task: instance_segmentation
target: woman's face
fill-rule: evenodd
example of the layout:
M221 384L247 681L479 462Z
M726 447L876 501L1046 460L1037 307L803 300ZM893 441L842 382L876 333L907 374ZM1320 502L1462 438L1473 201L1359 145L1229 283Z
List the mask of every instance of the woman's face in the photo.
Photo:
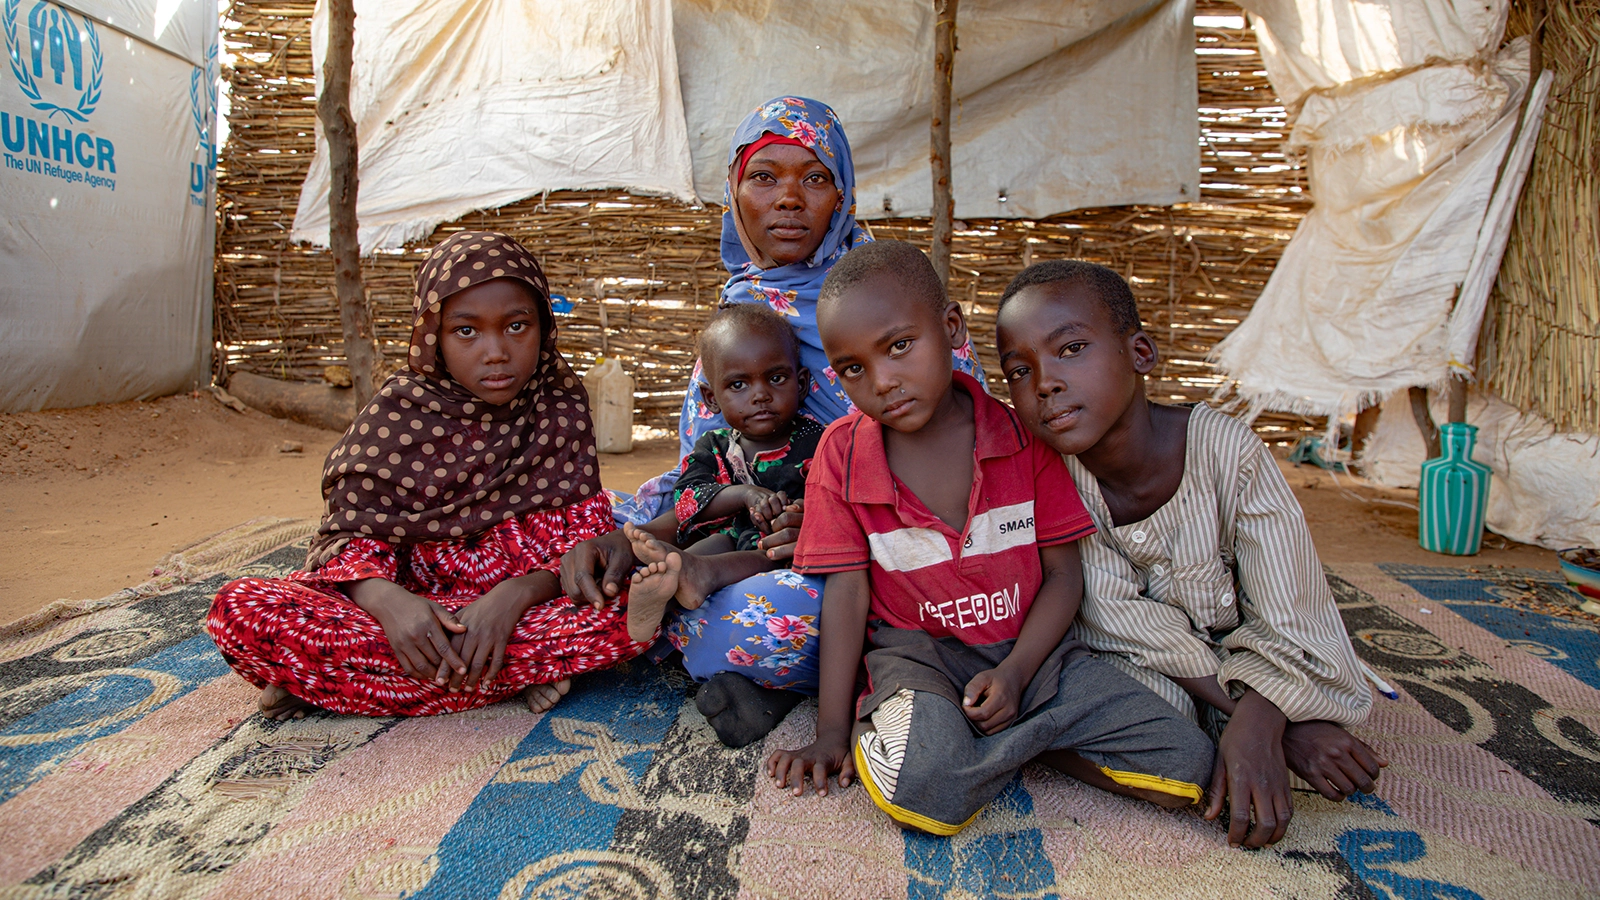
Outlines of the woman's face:
M825 238L832 215L840 203L840 193L829 170L806 148L790 144L770 144L757 151L747 163L735 193L735 200L746 237L759 252L778 267L810 259Z

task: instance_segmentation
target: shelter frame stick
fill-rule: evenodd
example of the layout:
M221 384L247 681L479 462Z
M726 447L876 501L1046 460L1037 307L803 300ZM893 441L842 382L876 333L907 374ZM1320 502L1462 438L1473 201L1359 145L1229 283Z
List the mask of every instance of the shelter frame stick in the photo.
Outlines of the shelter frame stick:
M1414 386L1409 389L1408 395L1413 415L1423 438L1428 459L1436 458L1442 455L1440 432L1433 419L1429 407L1429 390L1424 387Z
M934 91L931 122L930 156L933 198L930 254L934 268L942 284L949 286L951 246L953 237L954 204L951 177L951 116L954 55L956 51L956 23L958 0L932 0L936 19L934 45Z
M355 14L354 0L330 0L328 8L330 25L323 92L318 99L317 112L328 145L330 169L330 216L329 243L334 265L335 289L352 386L362 404L373 395L380 358L372 316L361 276L357 212L358 178L357 129L349 105L353 55Z

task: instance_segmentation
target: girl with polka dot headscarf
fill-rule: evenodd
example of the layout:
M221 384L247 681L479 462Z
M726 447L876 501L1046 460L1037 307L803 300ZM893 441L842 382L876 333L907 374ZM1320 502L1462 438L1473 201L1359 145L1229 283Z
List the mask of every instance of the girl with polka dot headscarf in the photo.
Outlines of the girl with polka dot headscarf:
M561 556L575 544L614 529L610 503L600 487L586 393L558 351L545 277L530 252L501 233L461 232L435 248L419 270L408 365L385 382L328 457L322 485L327 511L308 553L306 570L282 579L243 578L222 588L206 625L232 668L262 689L262 713L276 718L297 717L314 707L353 715L424 715L483 706L524 692L531 708L546 709L565 693L572 675L634 657L646 647L627 638L624 597L595 607L563 597L558 578Z

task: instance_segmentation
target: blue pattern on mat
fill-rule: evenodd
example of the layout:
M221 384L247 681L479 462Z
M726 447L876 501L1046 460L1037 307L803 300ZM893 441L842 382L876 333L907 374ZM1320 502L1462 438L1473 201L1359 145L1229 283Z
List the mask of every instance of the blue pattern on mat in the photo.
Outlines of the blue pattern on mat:
M498 896L513 878L524 885L508 892L520 897L540 882L578 884L586 882L581 868L605 864L617 823L660 742L680 712L684 693L653 668L636 663L632 675L609 669L575 680L573 691L539 721L441 841L437 852L438 868L426 886L412 897L416 900Z
M73 692L0 730L5 752L0 754L0 803L5 801L46 775L81 746L97 738L118 733L151 712L183 696L200 685L231 672L208 635L198 635L123 668L148 671L173 678L173 692L141 715L115 718L125 710L153 695L158 688L151 679L132 674L105 674ZM99 671L112 672L118 667L112 667Z
M1386 867L1393 864L1417 862L1427 855L1427 847L1421 836L1412 831L1381 831L1369 829L1357 829L1343 833L1337 840L1338 848L1356 874L1379 896L1396 898L1400 900L1484 900L1481 895L1469 889L1428 879L1404 875Z
M1521 592L1501 581L1456 568L1419 566L1403 564L1378 564L1380 570L1411 587L1423 596L1438 603L1503 639L1513 646L1535 655L1564 670L1591 687L1600 689L1600 631L1556 617L1522 610L1495 602L1494 598ZM1548 585L1555 590L1565 590L1560 573L1535 570L1501 570L1496 573L1502 579Z
M1361 807L1378 811L1390 816L1398 816L1388 803L1376 795L1357 791L1348 797L1348 802Z
M969 897L984 900L1021 896L1056 899L1055 893L1043 893L1056 882L1055 868L1043 849L1043 834L1037 827L1014 831L986 829L985 822L999 817L1012 823L1033 815L1033 802L1019 775L995 798L968 830L950 838L932 836L908 830L904 831L904 862L909 874L907 900L935 900L949 896Z

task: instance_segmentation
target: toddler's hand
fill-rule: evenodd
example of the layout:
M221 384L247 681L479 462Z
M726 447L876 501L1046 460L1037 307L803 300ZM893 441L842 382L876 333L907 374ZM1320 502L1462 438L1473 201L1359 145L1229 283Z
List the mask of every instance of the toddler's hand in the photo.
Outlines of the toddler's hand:
M967 685L963 697L963 713L986 735L992 735L1002 730L1014 721L1018 713L1022 691L1024 686L1017 675L1004 666L977 673Z
M800 499L788 503L780 514L771 521L772 531L758 542L757 548L766 552L768 558L774 560L788 560L793 558L803 519L804 500Z
M765 536L773 531L772 521L781 515L787 502L784 492L774 492L758 486L748 485L745 489L745 499L747 512L754 526Z
M781 790L791 788L795 796L802 796L808 774L819 796L826 796L828 792L828 776L837 771L840 789L849 787L855 773L854 762L848 735L842 739L820 736L817 740L805 747L795 750L777 750L767 760L767 772Z

